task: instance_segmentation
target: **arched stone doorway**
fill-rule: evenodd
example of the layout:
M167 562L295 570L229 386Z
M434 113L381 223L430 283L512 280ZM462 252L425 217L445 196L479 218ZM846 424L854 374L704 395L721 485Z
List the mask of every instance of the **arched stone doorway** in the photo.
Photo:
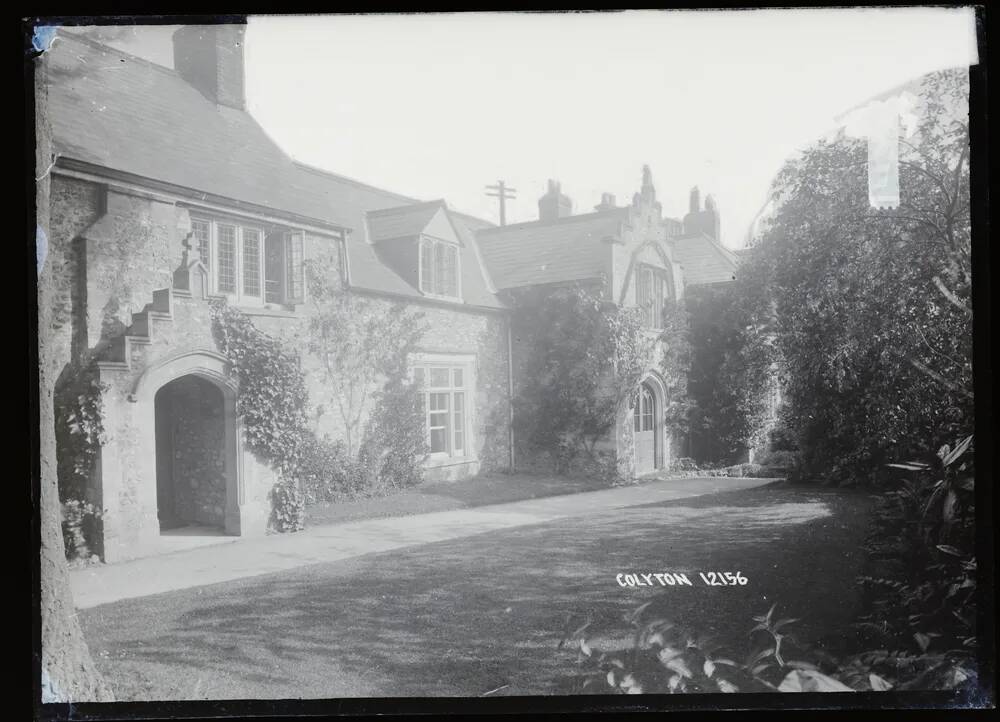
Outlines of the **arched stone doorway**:
M639 387L633 413L634 450L635 458L635 472L637 476L653 473L664 466L665 455L664 442L664 409L663 402L664 394L662 386L655 377L651 376L643 380Z
M226 416L225 394L217 385L195 374L188 374L168 382L157 390L154 397L155 417L157 516L161 533L194 525L225 528L225 512L227 504L227 479L234 461L226 452L226 425L234 422Z

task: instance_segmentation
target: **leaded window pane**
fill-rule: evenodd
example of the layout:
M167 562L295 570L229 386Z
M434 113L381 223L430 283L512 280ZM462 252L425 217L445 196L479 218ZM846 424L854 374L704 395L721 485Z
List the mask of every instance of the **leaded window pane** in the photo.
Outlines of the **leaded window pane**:
M260 233L257 229L243 228L243 292L245 296L261 297L261 240Z
M236 226L219 224L217 228L217 235L218 273L217 280L218 290L223 293L236 293Z

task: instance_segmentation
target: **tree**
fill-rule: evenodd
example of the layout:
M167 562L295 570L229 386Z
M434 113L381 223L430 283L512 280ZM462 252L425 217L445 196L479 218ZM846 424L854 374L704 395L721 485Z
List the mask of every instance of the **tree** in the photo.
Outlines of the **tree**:
M332 390L344 431L344 441L348 457L355 458L361 446L362 423L381 382L403 383L406 372L406 353L413 348L423 332L423 325L419 314L407 312L404 306L371 301L347 292L336 283L332 264L321 258L308 262L309 284L314 310L309 322L308 350L319 361L325 384Z
M805 472L838 481L872 480L887 462L925 452L972 430L971 229L969 210L968 83L966 70L948 70L927 75L909 86L916 99L914 133L899 138L900 206L892 210L869 208L866 143L841 133L808 148L783 168L774 185L775 211L758 243L747 254L757 303L746 303L745 326L771 329L784 370L789 417L799 434Z
M40 584L42 702L113 701L113 695L96 668L77 620L69 582L62 535L57 477L54 396L55 380L60 369L70 362L70 358L62 358L43 331L51 327L56 287L49 274L52 265L44 263L49 225L49 174L53 160L43 58L34 59L34 102L36 122L36 242L38 246L38 338L39 430L40 496L39 503L40 538Z

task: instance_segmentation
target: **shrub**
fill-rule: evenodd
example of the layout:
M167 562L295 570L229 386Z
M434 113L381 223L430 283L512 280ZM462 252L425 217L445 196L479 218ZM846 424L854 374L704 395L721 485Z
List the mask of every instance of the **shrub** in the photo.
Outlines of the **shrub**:
M305 527L305 499L297 480L287 478L283 478L272 487L270 498L272 509L270 525L273 530L282 533L299 531Z
M693 471L698 469L699 467L698 463L693 459L689 457L683 457L675 460L671 465L671 471Z
M77 499L71 499L63 502L61 506L62 518L62 526L65 554L68 561L81 561L88 560L94 552L94 540L100 538L100 526L101 510L88 502Z
M318 437L310 433L303 439L297 473L306 503L310 505L321 502L329 502L354 498L361 494L368 486L368 475L363 465L354 460L347 454L343 442Z
M870 571L862 580L867 611L857 626L870 644L919 658L937 655L944 661L958 659L971 660L976 648L976 580L973 436L966 436L952 446L944 445L932 459L890 465L905 473L893 483L893 488L879 500L866 546Z
M579 672L574 678L577 693L615 693L619 694L856 691L883 691L891 689L961 689L971 694L975 689L975 670L967 660L916 659L898 655L868 653L841 660L799 642L789 630L798 619L775 617L776 604L766 613L754 617L744 650L726 646L716 639L649 612L652 602L640 606L625 619L632 642L631 648L600 651L588 636L591 620L564 634L560 647L569 643L578 647Z

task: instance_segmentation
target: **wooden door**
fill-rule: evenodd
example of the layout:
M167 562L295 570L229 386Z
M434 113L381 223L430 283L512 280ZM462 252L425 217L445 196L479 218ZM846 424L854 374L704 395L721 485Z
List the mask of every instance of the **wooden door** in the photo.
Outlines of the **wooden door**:
M639 394L634 411L634 434L636 475L652 473L656 468L657 442L656 437L657 417L655 396L648 384L643 383L640 388Z

